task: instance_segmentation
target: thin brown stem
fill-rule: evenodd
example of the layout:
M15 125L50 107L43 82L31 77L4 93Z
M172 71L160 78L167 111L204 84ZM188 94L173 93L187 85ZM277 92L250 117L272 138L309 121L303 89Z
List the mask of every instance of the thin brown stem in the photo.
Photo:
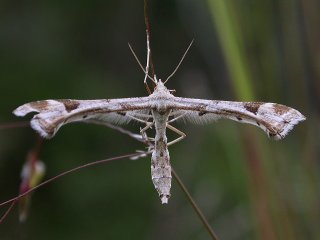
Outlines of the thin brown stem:
M19 199L27 195L41 187L49 183L58 179L59 178L72 173L80 170L84 168L90 167L96 165L105 163L113 161L127 158L137 157L148 154L150 153L135 153L119 156L101 160L96 161L85 164L74 168L67 171L61 173L51 178L46 180L38 185L19 195L4 202L0 203L0 207L18 200Z
M6 123L0 124L0 130L4 129L17 128L24 127L28 127L30 125L29 122L30 121L18 121L20 122L16 122Z
M146 72L140 61L138 57L134 51L131 45L130 44L129 42L128 44L129 48L137 62L140 67L145 74L147 74L148 78L154 82L155 83L157 82L148 74ZM150 88L149 90L147 90L150 95L151 93Z
M189 202L195 211L205 227L212 239L217 240L219 239L209 224L206 218L198 206L185 186L182 181L172 167L172 172L173 176L177 182L179 186L185 194L186 195Z
M13 200L15 201L12 201L11 205L9 207L0 219L0 226L2 223L6 218L11 211L15 205L17 201L18 200Z
M146 29L146 33L149 39L151 39L151 29L149 21L148 10L148 0L144 0L144 17ZM153 76L155 75L155 71L153 62L152 58L152 54L151 49L150 47L150 67L152 75Z

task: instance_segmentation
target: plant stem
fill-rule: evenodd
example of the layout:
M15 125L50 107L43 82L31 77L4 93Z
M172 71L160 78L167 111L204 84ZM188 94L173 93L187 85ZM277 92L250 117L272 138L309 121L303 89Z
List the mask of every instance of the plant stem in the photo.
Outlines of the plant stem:
M185 186L182 181L172 167L172 173L179 186L185 194L186 195L189 202L200 219L208 232L212 239L217 240L219 240L218 236L215 233L212 228L209 224L206 218L198 206Z

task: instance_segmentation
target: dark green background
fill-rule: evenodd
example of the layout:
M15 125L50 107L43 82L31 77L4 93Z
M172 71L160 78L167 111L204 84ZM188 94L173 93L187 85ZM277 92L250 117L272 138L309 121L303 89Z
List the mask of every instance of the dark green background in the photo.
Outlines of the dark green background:
M255 127L228 121L221 121L208 125L174 124L187 134L187 139L169 148L172 164L207 217L212 227L221 239L320 239L319 220L319 163L320 29L319 0L257 1L251 0L165 1L150 1L151 43L155 68L158 78L166 78L173 70L191 40L196 40L179 70L166 86L176 90L177 96L244 101L260 101L277 102L296 108L307 116L307 121L297 126L282 142L270 141L263 132ZM143 1L15 1L2 0L0 6L0 124L18 121L10 112L20 104L34 100L64 98L87 99L114 98L147 95L142 81L144 76L126 45L130 42L143 63L146 56L146 44L143 14ZM34 195L27 222L19 225L16 207L0 227L0 239L209 239L207 233L181 191L173 180L172 195L167 206L161 204L150 178L150 158L137 161L123 160L90 168L65 177L39 190ZM145 146L113 130L99 126L74 124L62 128L54 138L42 146L40 157L47 165L47 178L84 163L133 152ZM29 150L35 146L36 134L29 128L1 129L0 136L0 202L17 194L21 167ZM139 129L139 124L131 124L128 128L136 133Z

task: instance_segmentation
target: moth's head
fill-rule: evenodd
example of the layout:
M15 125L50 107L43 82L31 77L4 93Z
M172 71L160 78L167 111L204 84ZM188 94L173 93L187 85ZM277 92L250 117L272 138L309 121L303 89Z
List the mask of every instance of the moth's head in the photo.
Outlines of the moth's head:
M154 92L159 92L171 94L173 92L175 92L175 90L170 90L166 87L164 81L163 83L161 79L156 79L155 77L156 82L155 89L154 87Z

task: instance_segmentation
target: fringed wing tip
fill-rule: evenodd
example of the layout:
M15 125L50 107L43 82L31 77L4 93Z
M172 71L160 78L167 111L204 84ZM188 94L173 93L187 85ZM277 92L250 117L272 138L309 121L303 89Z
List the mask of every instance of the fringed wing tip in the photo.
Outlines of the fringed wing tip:
M282 131L278 131L274 134L273 134L270 132L268 132L269 139L270 138L274 140L280 140L284 139L289 132L294 128L294 126L303 121L306 120L306 117L298 111L296 109L295 112L295 117L290 119L290 121L289 121L285 124L281 130Z
M20 106L13 111L13 114L19 117L22 117L32 112L38 112L40 111L32 107L30 103L26 103L26 104ZM53 137L54 135L55 134L50 134L47 132L40 126L39 121L37 118L36 120L34 116L30 122L31 127L42 137L48 139Z
M17 116L22 117L26 115L31 112L39 112L39 111L31 107L29 103L22 105L17 108L13 111L13 114Z
M45 130L40 124L38 119L35 119L35 117L31 120L30 124L32 128L33 129L42 137L48 139L53 138L56 132L55 130L53 133L46 131Z

